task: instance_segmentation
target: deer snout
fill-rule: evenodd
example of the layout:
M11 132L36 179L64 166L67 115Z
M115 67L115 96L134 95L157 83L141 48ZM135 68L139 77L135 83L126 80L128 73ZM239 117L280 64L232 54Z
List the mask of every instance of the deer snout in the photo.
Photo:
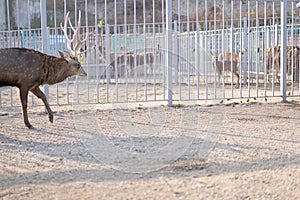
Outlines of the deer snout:
M77 75L82 76L80 77L84 77L88 75L87 74L83 68L82 69L82 65L78 70Z

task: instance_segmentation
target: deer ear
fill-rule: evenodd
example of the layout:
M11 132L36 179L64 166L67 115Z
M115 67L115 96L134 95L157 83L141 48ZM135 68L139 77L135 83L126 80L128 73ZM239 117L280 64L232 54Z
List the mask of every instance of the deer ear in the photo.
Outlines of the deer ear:
M60 57L66 59L71 57L71 56L68 52L64 52L58 51L60 56L62 56Z
M59 54L61 58L65 58L66 57L64 52L60 51L58 51Z

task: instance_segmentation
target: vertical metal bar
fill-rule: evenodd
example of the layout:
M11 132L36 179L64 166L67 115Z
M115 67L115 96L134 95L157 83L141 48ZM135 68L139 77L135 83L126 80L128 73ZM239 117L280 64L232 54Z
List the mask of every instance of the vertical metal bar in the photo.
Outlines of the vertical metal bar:
M17 17L16 21L18 32L18 38L20 34L19 35L20 31L20 26L19 13L20 9L19 8L19 0L16 0L16 9L17 11L16 16L17 14L16 19ZM18 47L20 45L18 42Z
M8 47L11 47L12 45L12 38L11 27L10 22L11 24L10 19L10 13L9 0L6 1L7 11L7 27L9 34L9 40Z
M172 80L172 40L172 0L165 0L167 1L166 4L166 26L167 36L166 34L167 40L167 66L168 72L167 70L168 80L167 88L168 90L168 106L172 106L173 104L173 99Z
M66 95L67 93L66 98L67 104L71 103L70 102L69 89L69 79L67 79L66 82ZM67 11L66 8L66 0L64 0L64 19L66 16Z
M268 2L264 1L264 41L263 52L267 52L266 51L269 46L268 47L269 43L269 32L267 28L267 3ZM267 83L266 76L267 78L266 61L266 55L267 54L263 53L263 58L264 74L264 94L265 98L267 96L267 92L266 89L267 91L266 85L267 87Z
M205 0L205 25L204 32L205 30L204 37L204 47L206 51L208 49L207 40L208 23L208 7L207 0ZM204 56L205 70L205 99L208 99L208 70L207 61L208 61L206 57L207 56Z
M83 45L83 51L89 50L89 40L90 40L89 36L89 32L88 25L89 27L88 20L88 4L87 0L85 0L84 4L85 6L85 38L86 40ZM85 54L88 54L88 52L84 52L83 54L82 52L81 58L84 58L80 61L82 62L86 65L87 69L87 71L86 71L88 75L87 78L87 102L90 103L90 79L89 72L90 68L89 64L90 62L89 58L90 56L85 57Z
M41 22L42 40L42 51L45 53L49 54L49 50L48 35L47 23L46 6L46 0L40 0L40 6ZM44 88L44 92L47 99L49 100L49 89L48 85L45 85Z
M195 59L196 70L197 82L197 99L200 99L200 77L199 56L198 58L199 52L199 21L199 0L196 0L196 26L195 43L195 53L194 51Z
M274 37L275 37L273 46L277 46L278 44L278 31L277 27L278 27L276 23L275 25L275 3L273 0L273 7L272 5L273 15L273 24L274 30L273 28L274 33ZM273 97L275 93L274 86L274 82L276 76L277 78L277 74L274 74L274 51L272 51L272 95Z
M223 0L222 3L223 6L222 11L222 22L221 39L221 52L224 56L225 41L224 37L225 33L224 35L225 25L225 1ZM223 61L222 70L222 74L219 76L222 76L222 97L225 98L226 94L225 90L224 73L224 63ZM220 80L218 77L218 81L221 81ZM218 83L219 85L220 83L218 82Z
M66 5L67 7L66 3L67 4L66 0L64 0L64 18L66 16L67 10Z
M286 25L287 19L286 21L287 9L287 2L286 0L282 0L281 3L281 43L281 47L280 56L282 59L280 59L281 73L280 90L283 102L286 102L286 59L284 59L282 58L286 58L286 51L287 37L286 39L287 33L287 29Z
M181 66L181 40L182 36L180 34L181 20L180 15L181 17L181 11L180 0L178 0L177 3L178 22L178 35L177 34L178 39L178 45L177 49L178 48L177 52L178 58L178 70L177 70L179 75L178 80L179 78L179 99L183 98L182 97L182 81L181 77L182 79ZM178 36L179 35L179 38Z
M53 5L54 3L53 7L54 15L54 30L55 34L53 35L55 35L54 42L55 54L58 49L58 40L57 35L58 37L57 24L57 20L56 5L56 0L53 0ZM56 104L59 105L59 84L56 84Z
M104 4L105 18L105 24L106 26L108 22L107 21L107 17L108 19L107 14L107 0L104 0Z
M217 22L216 15L216 0L214 0L214 44L215 42L214 49L214 55L218 56L216 55L218 55L217 48L217 39L216 35L217 37L216 28L217 28L216 25L216 20ZM214 76L213 74L214 78L214 96L215 100L217 98L217 94L216 79L217 75L216 77L217 70L215 66L213 70Z
M28 20L27 18L28 23L29 35L28 44L29 42L28 47L31 48L32 48L31 41L32 43L31 39L32 41L31 35L32 37L31 32L31 17L30 12L31 14L30 4L30 0L28 0L27 3L27 13L28 11L27 16Z
M174 45L173 49L175 53L176 51L176 56L175 54L176 58L175 65L174 64L175 68L174 73L175 84L178 85L178 69L179 65L178 60L179 55L178 50L179 52L178 45L178 22L176 19L174 22L174 30L175 36Z
M125 43L125 47L124 47L126 52L124 53L127 53L127 7L126 0L124 0L124 33ZM128 73L129 72L132 70L130 68L128 71L127 66L127 56L125 59L125 66L126 64L125 69L126 70L125 73L126 85L126 89L125 100L128 101ZM131 64L130 62L129 66L129 68ZM130 61L132 61L131 58Z
M291 88L291 94L293 97L294 93L294 70L295 70L294 66L296 62L297 61L293 58L295 58L294 43L294 3L292 3L292 17L291 21L292 19L291 30L291 42L292 47L293 51L292 49L292 54L291 54L292 56L290 65L291 75L291 81L292 79Z
M80 103L79 90L80 92L79 87L78 80L78 76L76 76L75 79L75 84L76 96L77 104L78 104ZM75 4L74 7L75 23L76 28L78 26L77 17L77 0L75 0L74 3ZM77 36L77 38L80 34L80 29L79 32Z
M148 66L147 65L147 60L148 58L146 56L146 5L145 0L143 0L143 33L144 37L143 35L144 52L144 100L147 101L147 79L148 73L146 72L150 71L146 68L151 66ZM148 63L148 65L150 65L150 63ZM151 69L150 70L151 72Z
M156 75L157 71L159 72L157 73L161 73L157 69L157 53L158 51L159 58L159 62L162 60L160 60L162 52L162 50L161 49L157 49L157 50L155 49L161 46L157 46L156 42L156 38L155 23L155 0L153 0L152 3L152 26L154 45L153 43L154 47L154 54L155 52L154 61L153 69L154 75L153 73L154 78L153 76L154 82L154 100L156 100Z
M296 68L297 69L296 72L298 71L298 74L294 75L297 76L297 80L298 84L300 81L300 52L297 52L297 56L298 54L297 58L297 62L295 63L297 63ZM298 91L300 94L300 84L299 84L298 85ZM297 14L300 15L300 11L299 10ZM299 27L297 27L297 31L299 31ZM299 24L299 21L298 22Z
M95 59L96 64L95 68L96 74L96 103L99 103L99 85L98 80L99 82L99 56L100 58L99 49L99 35L98 22L97 15L98 17L97 6L97 0L94 1L95 8L94 13L95 11L94 25L95 23L95 48L96 54Z
M136 57L137 53L137 35L136 24L137 26L136 17L136 6L137 8L136 0L134 0L134 29L133 27L134 35L134 56L135 54L134 59L134 75L135 85L136 99L137 102L138 98L138 86L137 69L137 55Z
M234 82L233 65L233 60L234 44L234 21L233 17L234 19L233 11L234 13L233 8L234 8L233 4L233 0L231 0L231 34L230 38L231 37L230 41L231 43L230 42L231 56L231 97L234 98Z
M58 33L57 30L57 19L56 4L56 0L53 0L54 8L53 6L54 16L54 21L55 35L55 39ZM56 38L55 41L56 42L57 42Z
M256 0L256 36L255 34L256 40L255 48L256 56L256 97L258 97L259 81L259 49L260 51L259 46L259 23L258 12L259 12L258 8L259 4L258 6L258 0Z
M118 95L119 90L118 86L119 86L118 82L119 82L118 78L118 74L122 75L122 71L121 68L122 63L118 63L117 53L118 51L118 45L117 23L117 2L118 1L114 0L114 37L115 41L114 56L114 60L115 76L114 74L115 80L115 84L116 90L115 88L116 95L115 93L116 98L116 102L119 102L119 97L118 99L119 93ZM120 67L120 70L117 69ZM121 66L118 66L119 65Z
M189 53L190 51L190 17L187 17L187 39L186 43L187 41L186 47L187 59L186 57L187 63L187 76L188 92L188 99L189 101L191 97L190 95L191 91L190 86L191 88L190 81L190 61L189 63L190 57ZM189 0L187 0L187 16L190 16L189 12L190 13L189 9L190 5L189 4Z
M247 22L248 28L247 26L248 34L248 61L247 59L248 63L248 68L247 66L248 72L248 97L252 96L251 95L250 86L251 76L250 71L252 71L252 69L250 69L252 62L251 63L252 58L251 54L252 50L251 41L252 40L251 35L251 14L250 16L251 11L250 7L251 1L248 1L248 24Z
M105 55L106 53L106 65L105 63L106 69L106 81L107 79L106 86L106 99L108 103L109 101L109 90L111 74L110 65L110 29L109 24L105 24L105 45L106 49L104 50L106 50Z
M162 22L162 33L164 34L166 33L165 20L165 4L167 0L162 0L161 2L162 10L161 14ZM163 78L163 84L166 84L167 86L166 79L167 81L166 70L167 68L166 67L167 65L166 60L164 57L163 64L163 75L162 80ZM166 41L165 38L161 39L163 40L163 49L167 49L166 45ZM166 90L163 90L163 100L167 99L166 98Z
M273 25L275 26L275 39L274 43L276 43L273 45L277 46L278 44L278 24ZM275 22L275 17L274 19L274 24ZM275 13L275 10L274 11Z
M239 47L240 45L240 49L239 52L240 50L239 58L240 56L239 66L240 70L239 68L240 81L239 85L240 89L240 97L242 97L242 82L241 78L242 74L242 68L243 64L242 66L243 54L246 53L242 50L244 50L243 46L245 45L243 40L242 33L243 28L242 30L243 25L242 20L242 2L243 4L242 0L240 0L240 17L239 22L240 20L240 27L239 25L240 31L240 43Z
M74 0L74 8L75 22L75 26L77 26L78 25L77 20L77 0ZM80 30L79 31L80 33Z

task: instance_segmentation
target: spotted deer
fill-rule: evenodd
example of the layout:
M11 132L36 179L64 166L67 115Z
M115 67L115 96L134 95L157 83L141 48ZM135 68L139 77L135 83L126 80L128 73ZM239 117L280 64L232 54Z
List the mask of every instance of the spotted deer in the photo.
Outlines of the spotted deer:
M29 121L27 111L27 100L29 91L42 100L47 110L50 122L53 123L53 113L49 105L45 94L40 90L39 86L47 84L52 85L63 81L67 78L75 75L86 76L87 74L82 67L77 57L79 48L83 41L78 38L78 32L80 28L80 11L79 13L79 20L77 30L72 26L68 17L69 13L66 15L64 27L62 27L67 43L67 47L70 52L59 52L60 57L57 57L40 52L32 49L20 48L8 48L0 49L0 87L7 86L14 86L19 88L23 114L23 118L25 125L29 128L34 128ZM67 36L67 27L68 21L74 33L71 39ZM73 44L75 39L77 40L76 45ZM74 46L74 48L70 47Z

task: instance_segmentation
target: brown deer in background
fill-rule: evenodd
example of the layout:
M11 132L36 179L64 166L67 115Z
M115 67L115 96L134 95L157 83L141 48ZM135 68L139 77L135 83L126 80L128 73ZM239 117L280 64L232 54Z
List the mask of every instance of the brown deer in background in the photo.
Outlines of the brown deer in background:
M67 41L67 46L71 53L67 52L59 52L60 57L51 56L31 49L21 48L8 48L0 49L0 87L5 86L15 86L19 88L20 92L20 96L23 112L24 123L29 128L33 128L28 119L27 108L27 100L29 91L42 100L47 110L50 122L53 123L53 113L47 101L45 94L40 90L39 86L46 84L52 85L61 82L67 78L74 75L85 76L87 75L77 58L77 53L83 41L79 40L78 36L78 32L80 28L80 11L79 13L79 21L77 29L72 26L68 17L69 13L66 16L64 28L62 28ZM67 25L68 19L74 34L71 40L67 35ZM74 49L71 49L72 44L76 37L77 41Z
M273 72L273 77L276 77L276 82L279 82L279 79L278 72L280 72L280 54L281 46L272 46L266 50L266 67L267 79L271 72ZM293 72L295 79L298 80L299 78L299 54L300 48L297 46L286 46L286 74L288 75L292 75L292 71Z
M239 63L240 65L242 55L248 50L245 47L240 54L228 52L220 53L218 56L217 61L211 53L213 64L216 68L216 72L218 73L218 86L220 83L220 78L224 79L224 76L223 71L226 72L231 72L237 76L237 81L236 88L240 87L239 86L240 75L239 74Z
M136 66L139 66L148 65L147 69L147 73L149 74L153 74L154 72L155 56L157 59L160 55L160 53L156 53L156 56L154 52L147 52L143 53L131 54L129 60L130 70L133 71L135 66L134 61L135 58L136 60Z
M239 81L240 79L238 67L238 62L236 61L225 60L221 61L215 59L213 55L212 56L212 60L213 68L216 68L216 71L218 75L218 87L220 84L220 80L222 75L222 79L224 82L224 77L223 70L224 72L226 71L231 72L231 67L232 69L232 73L234 73L237 77L237 82L235 87L238 88L239 86Z

